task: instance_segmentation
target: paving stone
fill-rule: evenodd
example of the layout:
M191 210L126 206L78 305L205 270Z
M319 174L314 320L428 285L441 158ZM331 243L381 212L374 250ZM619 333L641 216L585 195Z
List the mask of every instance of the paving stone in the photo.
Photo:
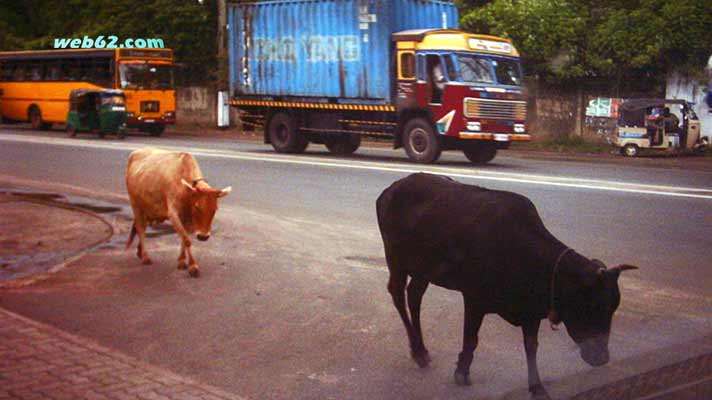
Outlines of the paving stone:
M18 315L0 308L0 400L83 400L176 400L180 399L241 400L239 396L188 379L135 359L82 338Z

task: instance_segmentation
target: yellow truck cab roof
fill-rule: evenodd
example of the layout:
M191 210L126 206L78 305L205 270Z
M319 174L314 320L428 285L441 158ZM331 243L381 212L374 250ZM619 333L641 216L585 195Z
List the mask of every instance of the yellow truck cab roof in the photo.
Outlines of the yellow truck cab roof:
M504 38L493 36L468 33L460 30L448 29L415 29L392 33L392 40L395 41L399 50L448 50L491 54L514 57L519 57L519 53L509 40Z

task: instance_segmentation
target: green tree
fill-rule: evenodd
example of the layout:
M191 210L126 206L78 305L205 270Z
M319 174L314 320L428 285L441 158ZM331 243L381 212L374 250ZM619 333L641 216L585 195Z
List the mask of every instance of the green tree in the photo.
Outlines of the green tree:
M667 73L676 70L688 74L700 75L706 59L712 50L708 34L712 29L712 3L696 0L612 0L603 2L591 0L497 0L484 6L463 9L461 23L464 28L474 32L489 33L510 38L522 54L527 74L552 78L559 83L597 81L612 87L647 87L654 85L651 91L662 92Z
M44 0L10 1L4 0L0 5L0 50L35 49L52 49L55 38L91 37L115 35L122 41L127 38L162 38L165 46L174 49L176 60L180 66L176 72L177 84L203 84L214 80L216 43L216 0L205 0L202 4L195 0L125 0L119 1L97 0L68 0L60 1ZM6 30L5 26L15 27Z

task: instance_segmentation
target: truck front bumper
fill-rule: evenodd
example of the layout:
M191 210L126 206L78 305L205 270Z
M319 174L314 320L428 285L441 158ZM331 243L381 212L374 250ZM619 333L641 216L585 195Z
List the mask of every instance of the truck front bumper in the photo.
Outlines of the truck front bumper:
M497 142L522 141L531 141L531 135L527 134L494 133L462 131L463 132L459 132L459 139L489 140L493 140Z

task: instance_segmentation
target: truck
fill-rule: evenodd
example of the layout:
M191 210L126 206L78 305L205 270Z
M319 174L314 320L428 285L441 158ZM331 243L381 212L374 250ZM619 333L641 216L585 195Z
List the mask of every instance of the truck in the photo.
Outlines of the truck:
M348 154L357 151L363 137L387 138L396 149L403 147L410 160L420 163L434 163L444 150L461 150L473 164L484 164L493 159L499 149L506 149L514 141L527 141L531 139L526 129L527 99L523 84L519 53L509 40L493 36L468 33L458 29L458 11L451 1L421 0L274 0L261 2L229 4L228 9L229 103L238 109L243 128L262 128L265 142L281 153L303 153L310 143L324 144L331 153Z

